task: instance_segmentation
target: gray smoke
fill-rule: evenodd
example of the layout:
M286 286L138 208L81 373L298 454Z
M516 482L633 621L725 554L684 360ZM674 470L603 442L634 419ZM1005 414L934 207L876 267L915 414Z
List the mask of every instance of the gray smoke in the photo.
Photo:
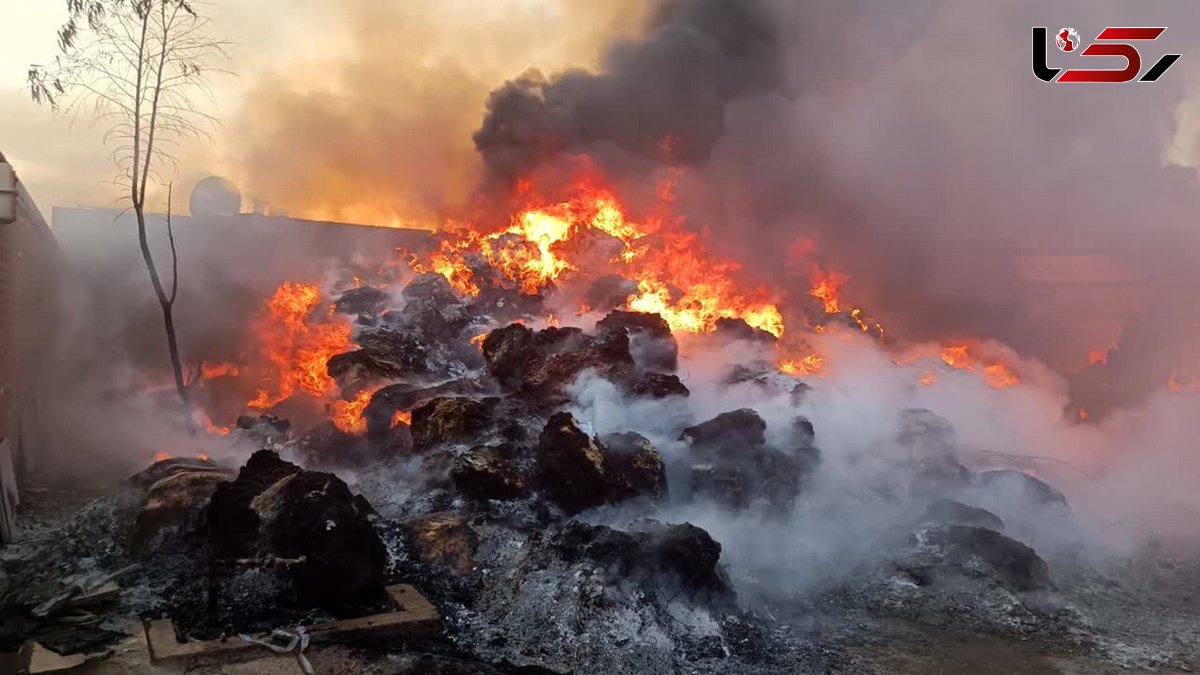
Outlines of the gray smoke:
M851 277L844 294L883 320L894 340L993 337L1065 371L1081 366L1089 349L1118 342L1134 323L1195 314L1173 302L1199 285L1191 262L1200 247L1191 219L1199 204L1194 170L1163 161L1168 144L1188 155L1195 141L1180 126L1179 105L1190 91L1189 48L1200 36L1187 2L1118 6L1074 2L1048 9L1041 3L959 3L925 0L913 3L670 0L652 12L641 38L614 43L599 72L529 73L494 91L475 141L493 178L511 180L574 153L587 153L617 182L638 187L667 165L689 167L678 183L679 203L693 227L713 232L722 251L803 300L812 264L836 268ZM1073 25L1088 41L1107 25L1168 25L1161 39L1141 46L1145 69L1163 53L1183 53L1183 60L1157 83L1093 86L1045 84L1030 74L1031 27ZM1048 45L1052 66L1113 68L1120 63L1085 63ZM1179 360L1182 345L1146 349L1138 359ZM799 260L792 253L805 239L817 255Z
M642 39L615 42L605 56L601 73L575 69L546 78L534 69L503 85L488 97L486 118L473 138L492 174L509 180L521 177L561 153L585 151L602 158L615 152L651 160L665 156L685 164L702 164L725 132L724 110L732 99L756 92L772 91L782 83L781 48L769 15L759 3L716 0L668 0L649 15Z

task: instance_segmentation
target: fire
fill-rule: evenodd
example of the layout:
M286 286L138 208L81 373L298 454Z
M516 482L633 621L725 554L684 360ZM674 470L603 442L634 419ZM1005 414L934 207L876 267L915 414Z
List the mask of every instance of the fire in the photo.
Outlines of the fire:
M1089 420L1089 415L1088 411L1084 408L1079 408L1077 414L1077 419L1081 422Z
M393 414L390 427L395 427L402 423L406 425L411 425L411 412L403 410L396 410Z
M1107 365L1107 361L1109 354L1110 348L1096 348L1089 351L1088 358L1089 365Z
M922 374L918 380L918 383L922 386L930 386L936 382L937 378L936 374L932 371L927 371Z
M634 222L614 195L592 177L575 184L572 198L550 203L539 201L529 181L520 193L530 205L518 210L505 229L483 235L470 227L450 232L437 252L412 265L417 272L433 271L443 275L460 294L478 295L480 288L467 256L477 254L523 292L533 294L571 275L588 275L586 254L609 245L596 242L611 242L614 255L605 262L615 272L637 282L637 293L627 301L627 309L661 314L672 329L698 333L714 331L718 318L739 318L778 337L784 334L784 321L778 308L760 291L744 294L730 276L739 268L736 264L712 258L698 236L656 216Z
M969 356L967 345L964 344L960 345L947 345L942 348L940 355L941 360L951 367L959 369L968 369L974 364L974 360Z
M154 458L154 462L159 462L164 461L170 459L170 454L164 451L160 451L155 453Z
M813 353L797 359L786 359L779 363L778 367L781 372L791 375L802 376L815 374L821 371L824 365L824 357L819 354Z
M201 376L207 380L215 379L220 377L233 376L239 376L241 368L236 364L225 362L216 364L210 365L206 363L202 363L200 367Z
M824 309L827 314L838 314L841 310L841 302L839 296L839 287L849 279L844 275L835 272L823 273L819 268L814 271L812 278L812 287L808 293L823 303Z
M334 423L341 431L348 433L360 433L366 430L366 422L364 416L364 412L372 397L373 392L369 390L361 390L351 401L338 401L334 403L331 416Z
M200 452L196 454L196 459L200 460L201 461L208 461L209 459L208 455L206 453Z
M975 371L977 366L982 365L981 372L983 379L993 388L1002 389L1011 387L1020 383L1020 378L1017 372L1008 364L999 360L990 360L984 364L982 357L977 354L977 345L965 343L943 345L939 355L940 359L950 367L971 372Z
M267 409L294 394L298 390L320 398L327 395L337 387L326 371L329 358L352 348L349 323L338 320L312 323L310 319L320 303L320 294L317 285L285 281L266 304L266 314L258 324L258 333L263 358L269 365L261 380L257 395L247 406L260 410Z
M984 367L983 372L983 376L986 382L994 388L1006 388L1014 386L1020 382L1020 380L1016 373L1008 365L1001 362L995 362Z

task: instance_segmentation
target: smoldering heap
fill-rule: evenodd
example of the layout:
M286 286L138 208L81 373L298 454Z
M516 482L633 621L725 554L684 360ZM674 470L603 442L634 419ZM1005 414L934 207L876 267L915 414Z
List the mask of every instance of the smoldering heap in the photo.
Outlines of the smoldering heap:
M126 490L90 506L57 534L5 559L16 590L4 598L10 616L26 617L6 627L9 639L33 635L54 642L58 618L78 592L54 607L65 586L83 592L112 570L129 569L120 580L125 592L98 613L97 642L123 618L170 616L186 636L201 638L369 613L381 606L384 583L413 582L445 615L446 635L419 642L421 650L476 668L545 668L561 673L601 668L622 672L723 671L853 667L853 657L779 630L750 569L730 577L725 545L700 526L676 518L690 508L712 509L751 527L786 527L820 477L819 430L799 414L776 430L754 409L738 406L704 420L691 415L689 389L679 372L679 345L663 318L652 314L613 309L589 330L507 323L473 343L479 324L494 323L494 301L456 295L442 275L425 273L407 284L396 311L354 289L335 304L355 313L357 349L328 360L330 374L351 391L363 382L392 382L372 391L361 435L342 432L325 423L297 431L275 416L244 417L231 436L240 447L259 448L237 472L200 460L163 460L131 479ZM993 632L1065 631L1061 610L1038 599L1054 589L1047 564L1032 548L1006 535L1003 520L985 508L1018 500L1069 518L1065 500L1051 487L1019 472L973 472L957 461L952 429L932 412L913 410L903 419L907 463L894 467L899 480L878 485L879 497L912 516L888 535L884 553L862 564L825 599L840 611L907 616L930 622L968 621ZM579 385L608 386L630 404L646 403L676 423L667 454L635 429L597 435L579 411ZM811 391L800 379L779 375L768 362L747 358L726 365L725 385L755 387L794 405ZM735 319L705 338L720 346L770 350L770 338ZM513 302L536 310L537 301L511 290ZM355 489L327 470L357 474Z

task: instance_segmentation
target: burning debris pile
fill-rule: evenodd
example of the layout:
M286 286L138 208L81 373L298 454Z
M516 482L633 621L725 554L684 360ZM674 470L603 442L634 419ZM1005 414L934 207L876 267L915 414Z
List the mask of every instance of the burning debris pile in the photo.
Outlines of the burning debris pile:
M928 388L939 375L977 378L981 385L1003 391L1020 381L1003 351L974 341L904 352L885 344L883 328L839 298L837 275L817 275L799 303L775 306L764 292L737 291L735 269L665 223L634 224L611 193L588 184L571 200L521 207L505 229L444 231L423 251L399 251L334 294L311 282L285 281L266 301L255 326L258 344L237 359L204 367L196 401L209 435L223 445L218 460L163 458L53 533L6 557L11 580L5 641L34 637L69 652L113 641L123 620L170 618L179 636L198 639L350 619L389 610L389 584L412 583L440 609L447 634L412 641L433 658L497 668L647 672L856 668L863 623L892 620L1077 645L1087 622L1067 601L1054 568L1031 544L1042 541L1069 570L1088 568L1063 553L1075 526L1064 495L1022 471L969 468L951 422L927 408L901 409L887 452L869 450L829 466L811 410L825 393L826 347L859 342L920 377L910 388ZM780 614L809 621L816 606L835 637L824 646L782 627ZM103 591L85 642L64 642L60 624Z

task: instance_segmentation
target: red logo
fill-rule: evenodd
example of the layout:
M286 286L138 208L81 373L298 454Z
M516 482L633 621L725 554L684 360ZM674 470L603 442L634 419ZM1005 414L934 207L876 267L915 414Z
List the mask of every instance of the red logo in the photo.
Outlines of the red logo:
M1167 54L1162 56L1138 79L1142 64L1140 51L1129 42L1146 42L1155 40L1165 31L1167 27L1107 27L1096 37L1094 42L1080 51L1080 35L1072 28L1062 28L1055 36L1055 43L1059 50L1066 53L1078 52L1083 57L1096 56L1119 57L1125 60L1125 67L1116 69L1073 69L1050 68L1047 63L1047 53L1048 31L1046 27L1033 27L1033 71L1036 77L1046 82L1069 83L1085 82L1092 83L1120 83L1133 81L1148 82L1156 81L1180 58L1181 54Z

